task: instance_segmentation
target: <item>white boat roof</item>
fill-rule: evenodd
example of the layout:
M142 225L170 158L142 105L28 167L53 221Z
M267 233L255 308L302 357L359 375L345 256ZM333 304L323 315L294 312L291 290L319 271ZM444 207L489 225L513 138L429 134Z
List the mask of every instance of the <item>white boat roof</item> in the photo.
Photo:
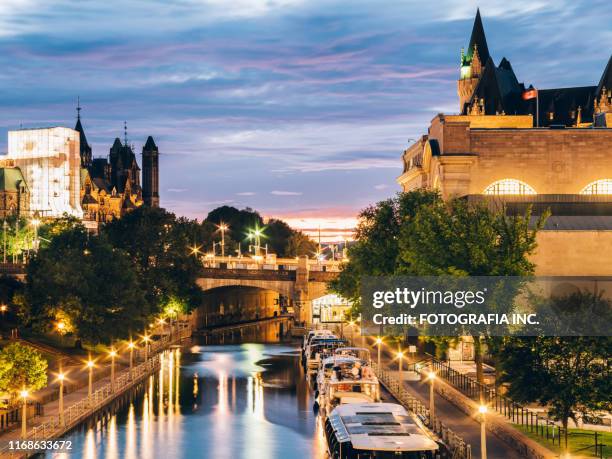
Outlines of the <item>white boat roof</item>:
M350 441L354 449L387 451L433 451L438 450L438 445L418 426L401 405L390 403L354 403L338 405L332 412L329 419L336 433L339 442Z

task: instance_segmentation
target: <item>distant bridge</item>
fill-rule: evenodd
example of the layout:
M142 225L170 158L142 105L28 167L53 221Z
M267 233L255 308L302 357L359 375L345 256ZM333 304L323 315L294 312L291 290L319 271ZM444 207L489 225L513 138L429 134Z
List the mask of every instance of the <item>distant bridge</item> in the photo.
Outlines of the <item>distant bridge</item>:
M266 258L262 257L255 258L247 257L202 257L203 266L200 277L197 282L201 289L205 291L217 288L238 286L258 288L275 291L289 299L294 309L295 319L299 321L309 321L312 316L311 301L329 293L327 284L338 277L342 262L312 260L305 257L287 259L271 257Z

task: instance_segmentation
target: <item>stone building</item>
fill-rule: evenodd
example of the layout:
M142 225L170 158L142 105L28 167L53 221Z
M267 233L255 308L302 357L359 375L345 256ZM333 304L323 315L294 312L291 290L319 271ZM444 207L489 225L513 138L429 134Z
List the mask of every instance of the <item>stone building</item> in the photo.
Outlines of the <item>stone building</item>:
M16 214L29 214L29 189L20 169L16 167L0 167L0 219L6 219L8 216Z
M456 197L482 202L510 213L523 212L529 205L537 216L548 209L552 212L544 229L538 234L538 248L533 257L539 275L612 276L612 188L612 56L596 85L575 88L537 89L518 82L509 61L503 58L497 67L490 55L479 11L475 21L467 53L462 52L458 84L459 114L438 114L433 118L427 132L403 153L403 173L397 180L404 191L421 188L438 190L445 199Z
M115 218L119 218L127 212L142 205L153 207L159 207L159 168L158 163L159 151L152 137L148 137L142 151L143 167L142 173L143 179L143 186L141 186L141 170L137 161L133 146L128 143L127 136L127 129L123 143L119 138L115 139L107 157L93 158L91 147L88 142L81 121L79 106L75 129L79 134L80 138L81 172L81 203L86 221L101 223L110 221Z
M82 125L79 106L77 110L77 120L75 129L61 127L9 130L8 155L0 159L0 219L12 214L25 216L60 217L66 214L81 218L87 227L94 229L101 223L120 217L131 210L143 205L159 207L159 151L152 137L148 137L142 151L143 163L143 184L141 188L141 172L133 147L127 142L127 129L124 143L116 137L107 157L94 158Z

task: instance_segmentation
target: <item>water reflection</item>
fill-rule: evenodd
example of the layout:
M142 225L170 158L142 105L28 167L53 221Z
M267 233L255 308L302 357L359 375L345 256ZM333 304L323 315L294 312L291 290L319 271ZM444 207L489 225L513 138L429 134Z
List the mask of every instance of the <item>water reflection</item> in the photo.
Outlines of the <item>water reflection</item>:
M73 451L70 455L52 457L79 457L100 459L129 458L233 458L266 459L296 457L324 457L325 446L320 426L312 412L312 400L300 366L296 349L290 346L266 344L237 344L207 345L201 342L195 353L176 350L164 354L162 365L158 373L147 380L141 393L136 394L114 413L88 427L74 432L69 436L73 443Z

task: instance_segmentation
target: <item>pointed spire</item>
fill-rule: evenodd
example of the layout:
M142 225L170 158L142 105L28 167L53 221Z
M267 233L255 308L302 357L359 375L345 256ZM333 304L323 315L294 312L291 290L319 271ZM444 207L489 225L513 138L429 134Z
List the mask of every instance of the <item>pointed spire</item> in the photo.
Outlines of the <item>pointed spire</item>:
M612 88L612 55L611 55L605 68L598 85L596 95L601 96L602 91L604 87Z
M124 121L124 146L128 147L128 136L127 125L127 121Z
M156 149L157 149L157 147L152 136L148 136L148 137L144 146L144 148L145 150L150 151Z
M483 64L487 62L489 57L489 52L483 25L479 9L477 11L473 27L467 52L467 56L471 59L472 58L475 47L477 48L480 61Z
M77 109L76 107L77 113L77 120L80 121L80 113L81 109L80 102L80 96L77 96Z

